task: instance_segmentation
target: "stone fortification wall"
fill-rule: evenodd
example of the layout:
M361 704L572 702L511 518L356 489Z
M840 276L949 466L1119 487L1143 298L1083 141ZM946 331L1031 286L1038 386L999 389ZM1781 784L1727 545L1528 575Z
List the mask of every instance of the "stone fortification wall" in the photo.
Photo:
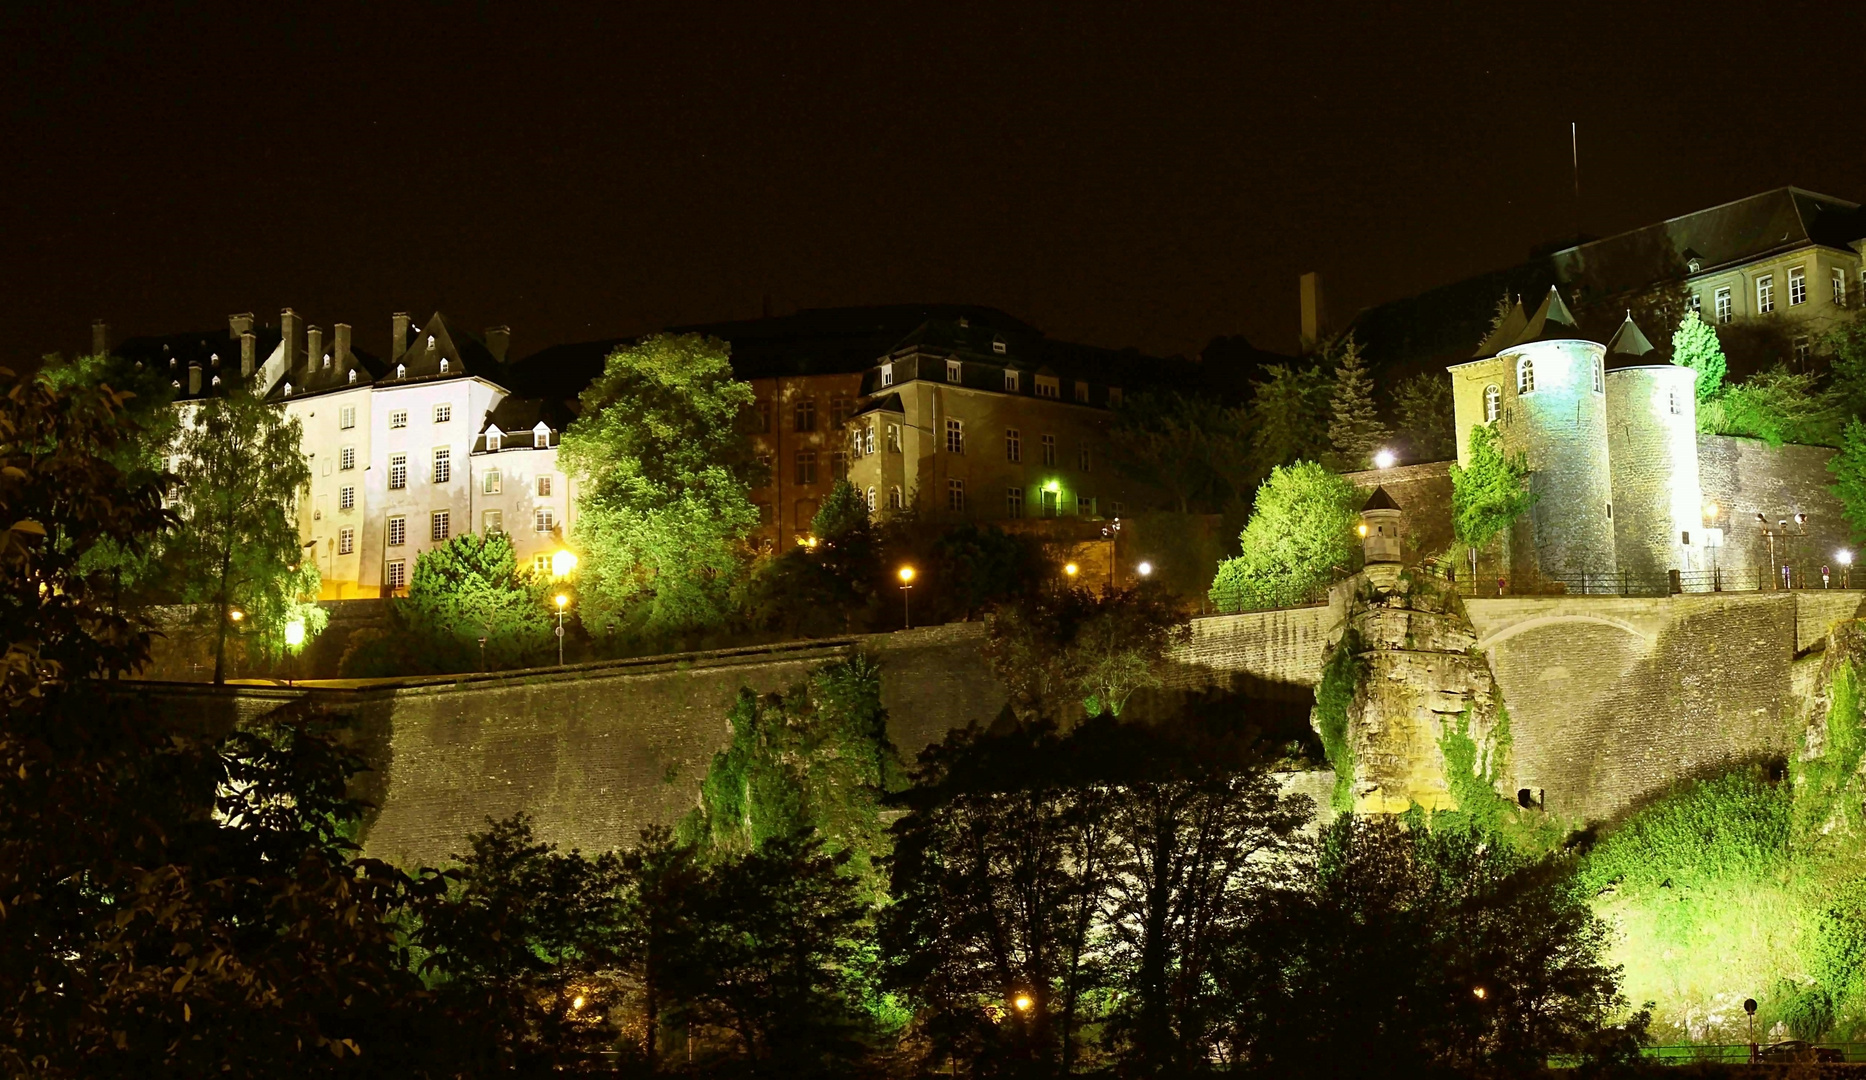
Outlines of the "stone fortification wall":
M1612 520L1606 515L1613 497L1608 452L1606 397L1594 390L1594 377L1605 348L1596 343L1573 339L1528 344L1503 353L1511 378L1506 380L1505 415L1499 428L1506 453L1524 453L1537 499L1513 541L1512 556L1520 576L1533 565L1544 575L1607 574L1617 571ZM1534 360L1533 391L1512 396L1518 361Z
M1760 440L1728 436L1700 435L1697 441L1703 499L1718 505L1724 543L1715 558L1723 569L1770 568L1769 544L1755 515L1762 513L1772 528L1785 519L1790 523L1786 539L1778 542L1777 559L1803 571L1817 584L1820 565L1827 564L1837 573L1834 552L1850 546L1849 528L1841 515L1841 507L1828 486L1833 480L1825 467L1835 452L1830 448L1790 445L1772 447ZM1798 512L1808 515L1804 537L1793 520Z
M1377 487L1384 487L1402 509L1402 562L1416 566L1422 559L1445 551L1452 544L1452 488L1449 461L1347 473L1345 477L1356 489L1362 501Z
M1673 569L1708 569L1700 518L1698 443L1696 433L1695 370L1668 364L1614 369L1606 373L1609 453L1612 472L1613 523L1619 569L1645 577L1661 576Z
M1343 591L1337 588L1327 603L1308 607L1207 617L1193 620L1191 642L1179 652L1166 676L1167 690L1198 691L1216 689L1255 700L1305 703L1311 700L1331 634L1341 623L1346 610Z

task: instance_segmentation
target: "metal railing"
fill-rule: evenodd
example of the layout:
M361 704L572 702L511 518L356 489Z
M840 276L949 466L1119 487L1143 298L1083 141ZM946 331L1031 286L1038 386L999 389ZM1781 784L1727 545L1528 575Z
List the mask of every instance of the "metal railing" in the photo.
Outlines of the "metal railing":
M1758 1044L1755 1050L1756 1060L1763 1064L1783 1064L1807 1062L1866 1062L1866 1043L1809 1043L1797 1040ZM1732 1064L1747 1064L1752 1062L1752 1047L1747 1044L1648 1046L1641 1049L1641 1057L1648 1062L1661 1065Z

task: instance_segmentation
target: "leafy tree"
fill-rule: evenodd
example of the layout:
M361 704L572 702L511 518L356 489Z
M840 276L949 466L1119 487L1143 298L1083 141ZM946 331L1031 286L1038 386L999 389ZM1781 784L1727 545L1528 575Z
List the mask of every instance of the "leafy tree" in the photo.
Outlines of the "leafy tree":
M1360 346L1351 332L1331 343L1324 355L1335 365L1334 386L1330 401L1331 419L1328 426L1328 436L1333 450L1348 470L1366 469L1371 463L1374 453L1390 439L1390 433L1381 422L1373 400L1373 381L1366 369Z
M1470 463L1468 467L1452 464L1451 469L1453 488L1453 529L1456 540L1475 549L1484 546L1527 511L1535 498L1528 485L1528 470L1523 455L1506 455L1500 445L1500 438L1490 425L1473 425L1470 442Z
M306 619L312 632L323 628L306 599L318 595L318 574L313 560L303 560L295 514L296 501L311 479L310 469L300 449L301 424L247 391L236 387L228 395L201 403L183 429L178 443L177 526L167 545L165 559L183 586L185 600L207 606L213 624L216 684L225 680L226 646L236 608L262 639L282 648L284 626L293 619Z
M1167 495L1171 508L1183 514L1192 512L1195 506L1209 513L1219 510L1234 496L1240 464L1248 460L1248 417L1242 409L1229 408L1207 396L1146 392L1131 396L1119 409L1108 439L1114 467L1123 475Z
M1841 503L1843 514L1851 526L1855 540L1866 535L1866 424L1858 419L1849 420L1844 429L1839 450L1829 461L1827 467L1834 479L1831 489Z
M1756 373L1740 384L1729 386L1719 397L1700 407L1699 430L1711 433L1759 438L1776 447L1785 442L1816 445L1833 445L1837 439L1838 414L1830 397L1820 390L1814 374L1792 372L1779 364Z
M582 394L583 413L565 434L561 452L565 467L581 476L576 535L586 554L579 571L582 624L606 636L629 632L656 637L702 630L720 624L727 616L730 589L743 567L746 538L758 522L746 479L751 465L739 417L754 402L751 386L733 379L727 344L692 334L652 336L610 354L603 373Z
M1311 461L1276 468L1257 493L1250 518L1240 536L1241 555L1221 563L1210 590L1212 602L1224 611L1286 607L1308 602L1333 579L1333 575L1353 564L1356 516L1353 489L1345 480Z
M1829 332L1825 344L1832 355L1829 387L1833 405L1841 423L1853 418L1866 416L1866 307L1854 311Z
M1672 363L1693 369L1699 374L1696 380L1696 399L1701 404L1711 400L1721 394L1727 369L1727 363L1715 328L1702 320L1696 312L1688 310L1672 336Z
M1456 456L1455 413L1450 381L1442 375L1422 374L1402 382L1394 392L1394 403L1401 434L1415 461L1446 461Z
M1170 651L1190 637L1189 621L1158 586L1150 582L1127 589L1107 589L1098 595L1083 589L1068 589L998 608L989 619L985 659L1010 692L1010 710L1021 722L1052 722L1065 728L1078 720L1103 714L1119 715L1136 689L1158 685Z
M878 606L882 577L880 540L869 518L864 498L847 480L838 480L811 523L813 544L796 546L772 559L762 561L745 591L746 601L753 624L782 631L792 637L847 633L869 622Z
M486 663L493 668L523 667L554 655L553 610L550 605L550 581L519 569L511 538L502 532L483 536L462 533L443 546L421 554L411 575L406 603L412 629L438 670L461 671L479 668L482 636Z
M1318 365L1295 367L1278 364L1264 368L1265 379L1254 383L1248 412L1251 425L1252 477L1266 478L1274 468L1304 460L1317 461L1329 453L1328 427L1331 410L1331 384L1328 374Z

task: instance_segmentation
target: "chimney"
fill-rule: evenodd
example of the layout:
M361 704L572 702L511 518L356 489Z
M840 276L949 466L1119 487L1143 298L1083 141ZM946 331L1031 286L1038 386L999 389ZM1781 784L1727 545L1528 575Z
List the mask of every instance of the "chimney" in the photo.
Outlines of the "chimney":
M300 327L299 319L294 310L286 307L282 311L280 325L284 364L284 372L289 374L293 369L298 351L298 335Z
M243 379L251 379L256 365L256 336L249 330L241 333L240 338L240 371Z
M1301 312L1300 347L1303 354L1313 351L1320 341L1326 322L1321 280L1317 272L1308 272L1301 275L1299 281Z
M391 363L400 361L405 352L410 319L407 313L397 312L392 317Z
M487 347L497 361L502 364L506 361L511 332L508 325L495 326L484 331Z
M92 336L91 355L96 356L108 356L108 325L102 318L93 322L91 330Z
M246 312L228 315L229 337L237 340L253 328L254 317L252 312Z
M197 396L201 393L202 381L202 367L198 361L193 361L189 364L187 389L190 396Z
M351 341L352 329L351 324L341 323L334 324L334 336L333 351L340 369L347 367L353 362Z
M321 328L313 326L308 328L307 363L307 383L311 377L311 373L320 370L322 366L321 360L323 353L323 332Z

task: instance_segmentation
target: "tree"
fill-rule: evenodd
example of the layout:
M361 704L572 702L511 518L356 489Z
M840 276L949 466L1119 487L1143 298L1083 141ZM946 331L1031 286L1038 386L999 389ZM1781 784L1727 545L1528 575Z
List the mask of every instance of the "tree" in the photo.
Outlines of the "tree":
M550 581L527 572L521 574L510 537L502 532L482 536L462 533L441 547L420 554L410 579L407 604L411 629L438 670L455 671L478 669L482 654L491 668L522 667L552 655L554 626L549 601Z
M575 534L585 553L578 582L582 624L606 636L628 633L656 638L700 631L720 624L728 614L730 590L746 561L745 541L759 516L749 497L750 460L739 420L755 399L750 385L733 379L727 344L698 335L654 335L610 354L603 373L582 394L583 413L565 433L560 454L566 468L582 477Z
M236 609L249 630L281 647L286 623L305 618L312 633L323 627L308 599L317 597L318 575L314 562L304 559L294 512L300 493L310 483L311 471L300 449L301 425L244 388L235 388L223 397L210 399L200 405L183 428L178 447L177 526L167 545L165 559L182 584L185 599L206 605L214 622L215 683L224 682L227 639Z
M1128 398L1116 413L1116 423L1108 435L1114 468L1125 476L1167 495L1172 510L1189 514L1195 505L1210 513L1221 509L1233 495L1240 464L1248 458L1248 422L1244 410L1229 408L1207 396L1146 392Z
M1356 470L1368 468L1375 452L1389 440L1390 433L1381 422L1373 400L1373 382L1365 367L1360 347L1351 330L1347 335L1330 343L1324 355L1335 367L1334 387L1330 402L1331 419L1328 428L1328 437L1335 453L1347 469Z
M1254 479L1267 477L1274 468L1303 460L1319 460L1331 451L1328 438L1331 386L1327 373L1318 365L1300 367L1278 364L1264 367L1264 380L1253 383L1249 412L1252 454L1251 475Z
M1490 425L1473 425L1470 442L1470 464L1467 468L1454 463L1451 467L1453 490L1453 531L1456 539L1474 549L1483 547L1527 511L1536 498L1528 487L1528 470L1522 454L1506 455L1500 445L1500 438Z
M1333 580L1334 575L1353 564L1356 516L1353 489L1343 478L1310 461L1277 467L1256 494L1252 514L1240 536L1241 554L1221 564L1209 592L1212 602L1226 612L1291 606L1308 602Z
M1841 503L1843 514L1852 527L1855 540L1866 536L1866 424L1857 418L1848 422L1844 429L1839 450L1829 461L1827 467L1834 479L1831 489Z
M1672 363L1695 370L1698 374L1696 381L1696 398L1700 405L1717 397L1722 391L1727 368L1727 363L1715 328L1703 321L1695 311L1686 311L1672 337Z
M1447 460L1456 457L1455 412L1450 380L1441 374L1421 374L1402 382L1394 393L1395 412L1400 423L1400 432L1413 460L1425 462Z
M837 481L812 520L812 544L796 546L759 564L743 595L753 623L796 637L846 633L867 624L877 606L882 576L880 542L869 520L865 498L845 479Z
M1171 650L1190 638L1189 621L1157 584L1149 582L1127 589L1107 589L1098 595L1084 589L1068 589L1001 606L990 616L984 657L1009 691L1011 713L1024 723L1048 722L1066 728L1083 719L1104 714L1119 715L1136 689L1161 684L1161 674Z
M1699 431L1710 433L1758 438L1776 447L1785 442L1812 445L1834 445L1839 435L1838 427L1843 416L1830 395L1821 391L1814 374L1793 372L1778 364L1755 373L1742 383L1728 386L1719 397L1702 405L1699 414Z

